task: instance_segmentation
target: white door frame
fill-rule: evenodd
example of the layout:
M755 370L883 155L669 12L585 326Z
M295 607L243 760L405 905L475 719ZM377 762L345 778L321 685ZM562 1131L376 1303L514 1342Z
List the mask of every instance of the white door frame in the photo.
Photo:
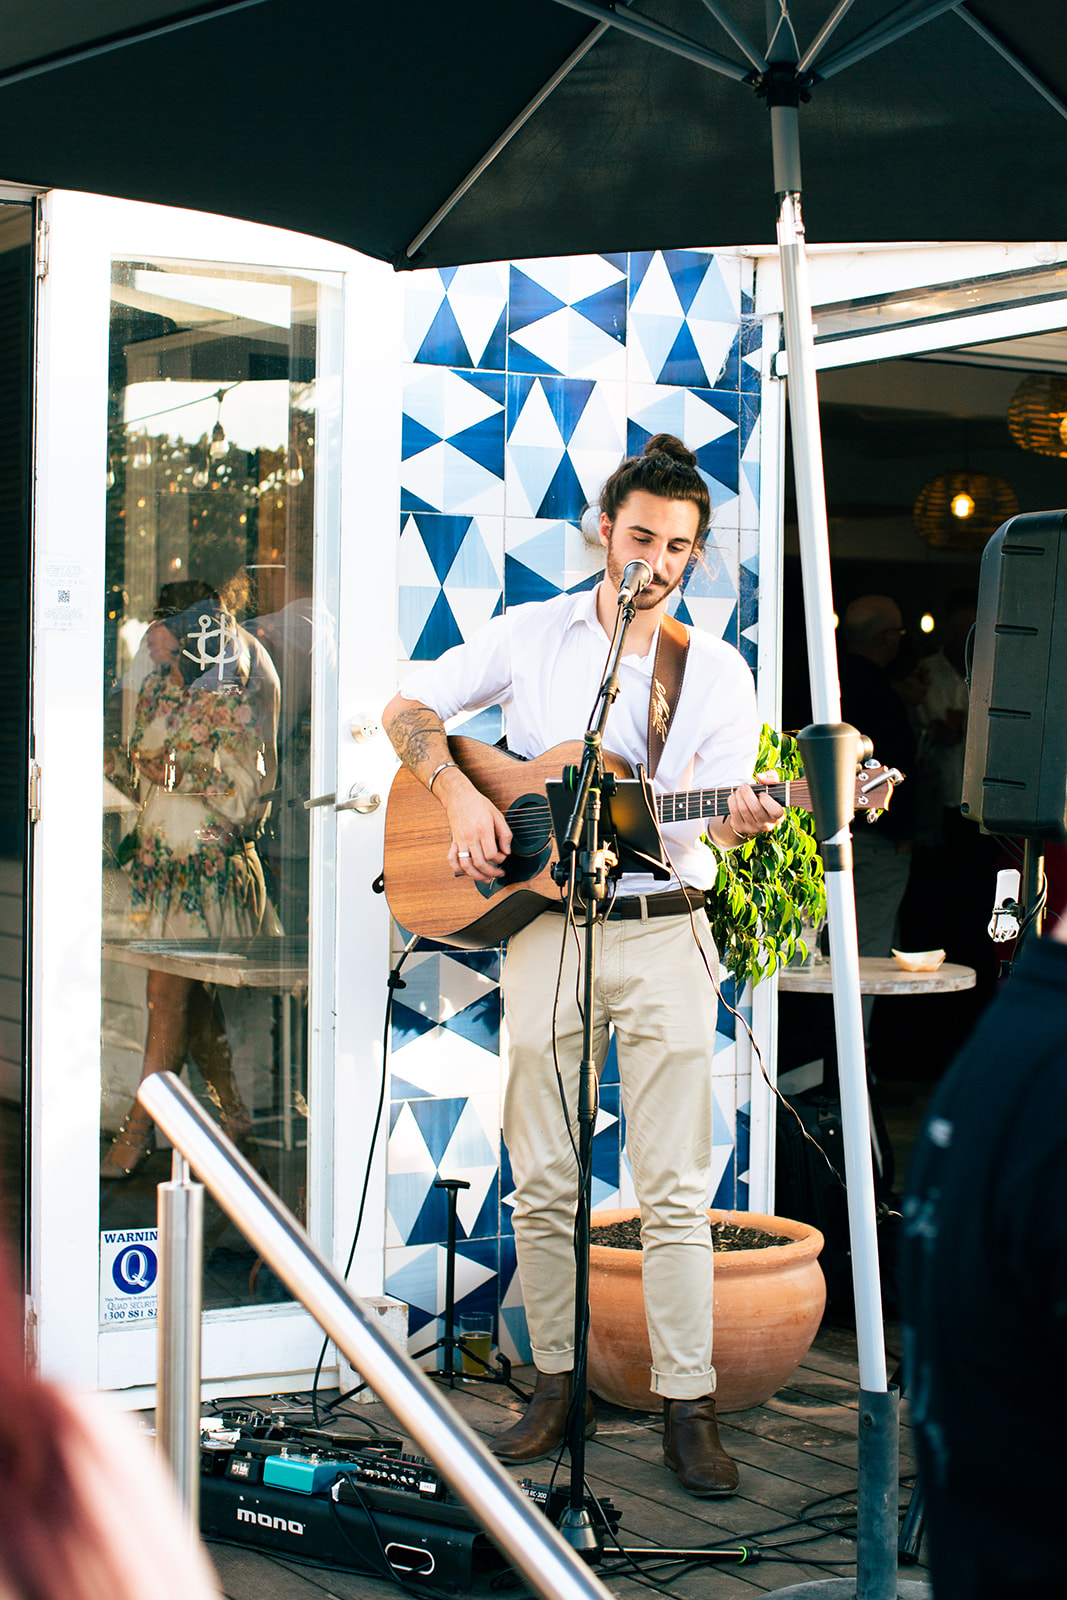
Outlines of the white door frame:
M58 628L35 615L34 727L42 794L33 852L30 1245L28 1276L36 1321L38 1358L45 1372L88 1387L121 1388L130 1404L148 1403L155 1378L155 1327L101 1331L98 1326L101 864L100 835L106 420L111 260L161 257L345 274L344 358L337 531L343 553L331 596L339 620L335 670L323 660L317 687L337 708L337 735L320 737L315 781L345 793L356 780L384 787L393 768L383 735L357 746L347 731L351 717L382 705L393 690L395 561L399 510L399 285L388 268L328 242L202 214L53 190L41 202L49 240L49 267L39 289L34 474L35 575L38 592L49 563L70 559L74 603L84 608L76 627ZM381 862L381 816L336 815L326 807L313 813L316 828L336 835L336 870L319 899L311 956L309 1217L319 1247L344 1258L359 1196L365 1106L375 1091L388 945L387 908L368 888ZM209 1312L202 1331L205 1392L266 1390L308 1377L321 1339L303 1309L282 1305ZM381 1290L385 1188L378 1157L358 1268L361 1292Z

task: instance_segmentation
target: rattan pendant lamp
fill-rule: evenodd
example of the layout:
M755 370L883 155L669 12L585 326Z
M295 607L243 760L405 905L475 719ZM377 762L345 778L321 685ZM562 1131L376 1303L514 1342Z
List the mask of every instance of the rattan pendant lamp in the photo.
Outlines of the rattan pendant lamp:
M923 486L913 507L913 522L916 530L927 543L936 548L959 550L980 550L994 532L1020 509L1017 497L1005 480L985 472L962 470L938 474Z
M1009 403L1007 418L1009 430L1015 443L1024 449L1055 457L1067 458L1067 377L1036 372L1024 379L1015 391Z

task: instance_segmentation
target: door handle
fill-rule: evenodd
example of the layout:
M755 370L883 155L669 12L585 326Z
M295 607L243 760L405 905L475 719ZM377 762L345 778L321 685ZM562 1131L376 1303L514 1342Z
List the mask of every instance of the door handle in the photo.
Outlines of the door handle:
M373 812L380 806L381 800L380 794L372 790L366 785L356 783L352 786L347 799L336 803L334 807L335 812L349 811L353 810L362 814L369 814Z
M380 794L361 784L355 784L350 788L348 799L338 802L336 793L331 793L303 801L303 808L307 810L331 805L338 812L354 810L363 814L370 814L380 806L381 800Z

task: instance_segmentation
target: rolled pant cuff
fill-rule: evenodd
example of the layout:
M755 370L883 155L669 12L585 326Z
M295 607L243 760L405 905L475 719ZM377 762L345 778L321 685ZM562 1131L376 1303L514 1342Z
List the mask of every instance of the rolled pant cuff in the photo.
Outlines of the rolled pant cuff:
M653 1368L651 1374L651 1391L665 1398L690 1400L699 1399L714 1393L716 1388L716 1374L713 1367L703 1374L693 1375L682 1375L658 1372Z
M573 1371L574 1363L574 1353L573 1348L562 1351L553 1351L547 1352L532 1348L532 1356L534 1364L538 1371L547 1374L556 1374Z

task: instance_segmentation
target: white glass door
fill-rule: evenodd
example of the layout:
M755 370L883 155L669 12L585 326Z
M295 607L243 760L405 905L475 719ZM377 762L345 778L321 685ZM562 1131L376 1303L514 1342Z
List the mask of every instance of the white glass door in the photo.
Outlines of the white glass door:
M386 697L392 648L379 623L341 630L345 584L363 609L368 584L391 595L394 518L358 532L360 560L342 565L342 466L355 423L375 460L397 461L388 400L389 271L330 245L216 218L56 193L46 198L49 268L41 286L37 406L35 734L43 797L35 839L34 1115L31 1278L42 1364L82 1382L137 1391L155 1380L156 1185L170 1176L171 1155L133 1099L144 1073L175 1071L328 1253L351 1200L335 1179L337 1044L373 1038L380 1008L370 986L347 998L337 1037L338 906L366 899L362 937L386 955L385 917L368 890L380 857L380 822L316 802L379 777L381 737L356 745L348 731ZM310 1320L208 1196L204 1256L204 1378L235 1389L298 1379L315 1365L320 1339ZM360 507L390 508L388 470ZM374 1074L369 1049L355 1075Z

